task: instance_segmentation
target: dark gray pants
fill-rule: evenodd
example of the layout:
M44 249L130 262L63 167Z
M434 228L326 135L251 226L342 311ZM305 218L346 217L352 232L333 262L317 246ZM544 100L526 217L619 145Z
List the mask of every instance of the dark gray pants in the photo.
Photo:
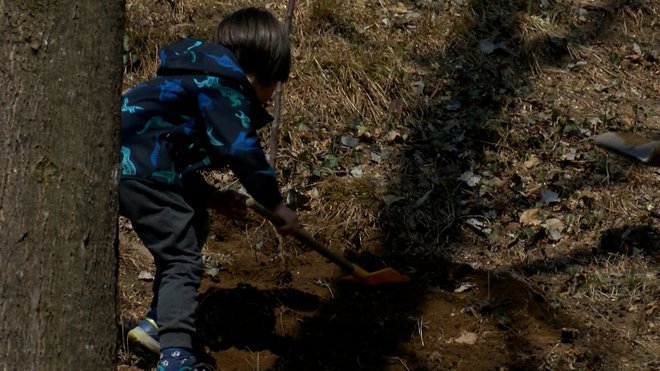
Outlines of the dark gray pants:
M119 187L120 214L127 217L131 222L136 233L154 257L156 269L153 291L152 308L157 308L157 318L161 348L175 347L192 348L192 341L195 331L195 312L197 305L197 292L203 272L201 250L208 234L208 215L206 207L207 184L198 178L191 182L184 188L175 188L147 181L131 179L121 179Z

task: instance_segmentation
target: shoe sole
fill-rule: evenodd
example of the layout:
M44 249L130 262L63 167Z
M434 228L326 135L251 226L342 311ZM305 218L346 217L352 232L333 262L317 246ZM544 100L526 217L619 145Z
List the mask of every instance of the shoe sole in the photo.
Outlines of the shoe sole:
M137 345L146 350L147 350L155 355L159 355L160 351L160 346L159 342L154 339L149 335L142 329L137 327L128 332L127 336L130 343Z

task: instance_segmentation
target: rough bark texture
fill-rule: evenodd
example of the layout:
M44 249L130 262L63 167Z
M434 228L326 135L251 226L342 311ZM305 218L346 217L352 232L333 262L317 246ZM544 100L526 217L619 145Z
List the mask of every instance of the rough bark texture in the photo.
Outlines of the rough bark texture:
M116 197L120 80L121 76L121 37L123 30L123 0L86 1L56 0L0 0L0 178L0 370L109 370L116 367Z

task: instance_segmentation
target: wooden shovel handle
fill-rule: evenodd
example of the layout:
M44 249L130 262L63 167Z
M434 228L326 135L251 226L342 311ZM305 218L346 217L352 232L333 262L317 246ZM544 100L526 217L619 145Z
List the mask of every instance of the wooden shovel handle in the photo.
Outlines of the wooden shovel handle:
M364 269L352 263L340 255L329 249L328 247L316 240L306 232L301 229L299 229L293 233L294 237L341 267L346 273L359 277L363 277L368 274ZM285 224L284 220L276 214L262 206L250 197L246 202L246 205L275 225L280 226Z

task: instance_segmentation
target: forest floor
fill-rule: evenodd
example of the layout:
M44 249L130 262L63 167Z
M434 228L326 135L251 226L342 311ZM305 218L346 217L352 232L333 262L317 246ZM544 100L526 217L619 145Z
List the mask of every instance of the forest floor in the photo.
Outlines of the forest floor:
M221 370L660 370L660 171L611 155L594 146L591 137L607 131L633 132L651 138L660 138L660 0L539 0L535 1L425 0L298 0L291 31L294 61L291 79L284 89L276 166L286 198L297 211L306 232L369 271L391 267L412 278L407 284L371 287L345 281L339 268L293 238L280 238L271 225L255 213L240 222L212 214L213 232L204 249L205 274L200 291L198 321L199 337ZM266 6L284 20L287 1L191 0L169 1L127 0L125 88L154 75L159 47L184 36L208 37L219 19L230 11L249 5ZM144 315L151 297L152 260L124 219L120 221L120 334ZM119 335L119 371L144 368ZM238 188L231 174L209 174L219 188ZM264 145L269 146L268 129L264 129Z

